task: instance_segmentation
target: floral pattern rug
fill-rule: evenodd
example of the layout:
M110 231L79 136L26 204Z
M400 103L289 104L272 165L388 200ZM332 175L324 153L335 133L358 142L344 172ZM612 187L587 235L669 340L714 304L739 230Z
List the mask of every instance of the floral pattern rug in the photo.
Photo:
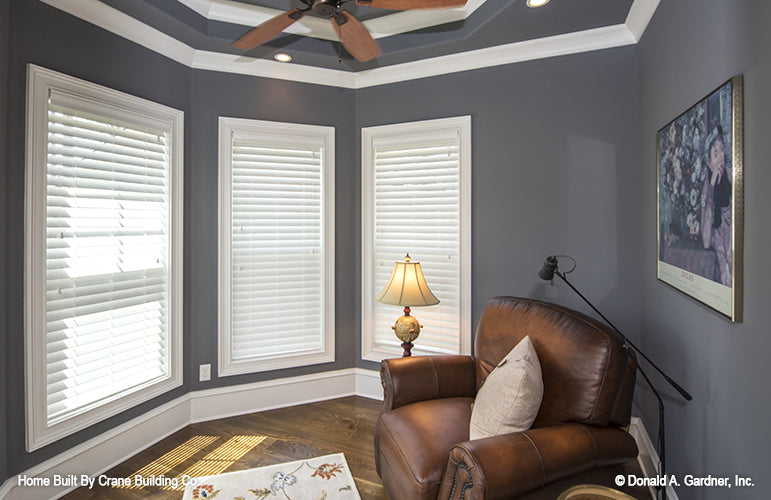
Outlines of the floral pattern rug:
M343 453L339 453L325 456L217 475L194 478L189 481L184 492L183 500L221 499L226 500L262 500L267 499L306 500L361 499L357 490Z

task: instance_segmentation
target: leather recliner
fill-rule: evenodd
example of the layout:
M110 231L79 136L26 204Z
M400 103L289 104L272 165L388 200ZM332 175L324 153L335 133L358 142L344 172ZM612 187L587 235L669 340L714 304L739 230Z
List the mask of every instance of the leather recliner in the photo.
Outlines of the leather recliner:
M623 428L629 424L636 372L636 358L619 334L607 326L571 309L536 300L499 296L488 303L480 320L475 339L475 355L420 356L385 360L381 362L381 379L384 389L384 406L375 428L375 456L377 471L391 500L554 498L567 487L584 482L613 485L612 478L619 471L611 466L636 459L638 451L635 441ZM469 424L475 394L488 375L514 346L529 334L540 362L544 388L541 406L530 430L469 441Z

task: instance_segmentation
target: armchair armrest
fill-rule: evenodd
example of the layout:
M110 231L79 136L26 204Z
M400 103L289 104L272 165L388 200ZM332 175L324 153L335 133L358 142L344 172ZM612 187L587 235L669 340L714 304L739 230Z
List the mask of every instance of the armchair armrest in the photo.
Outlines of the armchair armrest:
M554 426L507 434L461 443L452 448L438 498L443 499L457 499L464 498L492 500L513 498L565 477L597 467L634 460L638 452L634 439L625 431L613 427L597 428L579 424L563 424Z
M476 397L476 381L475 362L473 357L460 355L445 355L443 356L420 356L381 360L381 380L384 390L384 412L415 402L446 397Z

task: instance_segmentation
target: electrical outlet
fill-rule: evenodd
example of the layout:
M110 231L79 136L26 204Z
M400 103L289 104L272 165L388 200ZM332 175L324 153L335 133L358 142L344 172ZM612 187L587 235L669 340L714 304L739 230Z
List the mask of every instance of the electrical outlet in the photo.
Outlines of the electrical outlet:
M211 364L201 364L199 367L199 381L204 382L202 381L207 381L211 380Z

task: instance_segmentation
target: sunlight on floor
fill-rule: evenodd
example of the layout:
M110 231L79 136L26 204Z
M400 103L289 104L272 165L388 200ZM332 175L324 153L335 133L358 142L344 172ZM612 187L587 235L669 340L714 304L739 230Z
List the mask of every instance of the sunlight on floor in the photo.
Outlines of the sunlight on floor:
M170 476L164 490L184 489L183 478L213 475L221 473L255 447L265 440L268 436L256 435L234 436L198 461L190 466L173 480ZM194 436L181 445L138 470L127 478L126 484L130 485L122 488L131 489L141 489L144 485L139 481L133 481L138 476L145 478L161 478L219 439L217 436Z
M256 446L265 440L268 436L241 436L233 437L200 460L191 466L177 477L180 485L176 488L170 485L163 488L164 490L179 489L184 489L184 487L182 479L186 477L194 477L214 475L221 473Z
M129 489L137 489L142 488L142 484L132 481L136 476L149 477L154 476L156 477L165 475L175 467L183 463L187 460L210 444L220 438L216 436L194 436L186 442L148 464L129 476Z

